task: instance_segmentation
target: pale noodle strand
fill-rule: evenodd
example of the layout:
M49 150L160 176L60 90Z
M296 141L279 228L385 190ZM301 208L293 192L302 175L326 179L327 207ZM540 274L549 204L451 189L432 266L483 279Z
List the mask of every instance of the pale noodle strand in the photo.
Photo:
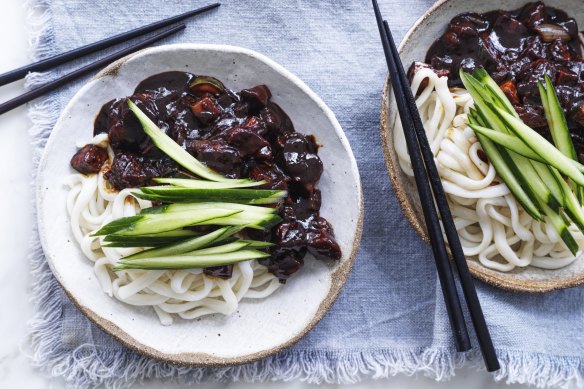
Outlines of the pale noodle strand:
M564 244L551 224L534 220L521 206L496 174L494 166L483 160L484 154L474 132L467 124L467 114L473 105L472 97L466 90L458 88L449 90L446 77L438 77L429 67L417 70L411 83L413 92L418 95L416 101L449 203L465 255L476 258L483 266L500 271L510 271L518 267L534 266L546 269L554 269L569 265L576 259ZM394 145L400 166L406 175L413 176L412 169L400 120L397 117L394 134ZM570 229L579 245L584 245L584 235L573 224ZM422 89L423 82L428 82Z
M117 263L120 258L142 250L141 248L121 248L103 247L101 238L88 236L93 232L112 220L125 216L135 216L141 209L151 206L150 202L136 199L129 188L119 192L112 190L101 172L95 175L85 176L80 174L72 175L65 180L69 189L66 206L70 219L73 235L85 256L92 261L97 280L105 294L127 304L138 306L152 306L163 325L172 325L174 314L187 320L210 314L220 314L229 315L236 311L239 303L244 298L258 299L268 297L281 286L277 278L255 260L242 262L234 265L232 279L226 280L205 275L201 269L175 270L127 270L115 272L111 270ZM104 140L94 139L95 144Z

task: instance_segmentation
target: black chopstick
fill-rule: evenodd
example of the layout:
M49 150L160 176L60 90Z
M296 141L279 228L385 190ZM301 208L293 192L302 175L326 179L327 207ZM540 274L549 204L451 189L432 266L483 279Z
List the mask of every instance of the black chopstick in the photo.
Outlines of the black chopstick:
M461 287L463 291L474 328L477 334L477 339L488 371L497 371L500 366L477 294L450 210L429 143L404 69L387 21L384 21L384 28L389 42L393 60L397 67L399 79L410 111L410 118L413 119L414 127L434 195L435 200L438 207L451 252L459 275Z
M180 24L155 35L141 42L128 47L67 74L39 87L10 100L0 104L0 115L9 111L59 87L87 73L104 66L125 56L148 46L160 40L185 28L185 24Z
M407 119L409 112L406 101L400 88L399 78L397 74L397 65L391 58L391 50L389 44L388 37L385 33L379 8L377 2L373 0L374 9L387 62L399 112L404 130L408 152L410 156L415 179L419 194L435 260L437 270L444 298L448 315L454 335L455 344L458 351L468 351L471 347L470 341L456 286L453 272L450 265L445 243L442 233L431 190L425 175L424 165L414 130L412 121Z
M383 22L383 28L381 22L381 17L377 3L373 0L373 3L384 48L396 99L398 107L405 105L406 109L403 116L400 109L400 115L409 146L413 134L417 145L414 152L416 159L423 158L434 196L440 212L445 231L459 275L462 288L476 333L480 348L488 371L497 371L500 367L476 292L452 217L434 160L433 154L430 148L409 83L387 22ZM427 173L426 172L414 169L415 172ZM415 157L410 153L412 163ZM432 203L432 209L435 214L436 210ZM388 44L389 52L385 49ZM412 127L415 133L411 133ZM408 123L407 128L404 122Z
M13 82L24 77L30 72L41 71L49 69L80 57L123 42L139 36L170 25L188 18L210 10L220 6L220 3L216 3L190 11L141 27L121 33L112 37L107 38L67 52L59 54L43 60L0 74L0 86Z

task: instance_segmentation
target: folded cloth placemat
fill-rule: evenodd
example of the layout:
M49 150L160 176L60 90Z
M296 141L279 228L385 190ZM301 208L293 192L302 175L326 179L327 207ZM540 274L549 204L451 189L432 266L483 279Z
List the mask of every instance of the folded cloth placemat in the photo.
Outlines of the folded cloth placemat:
M97 328L73 306L51 273L35 234L31 257L37 313L30 325L34 362L53 375L62 375L74 387L86 387L102 383L118 387L148 377L177 378L190 382L246 380L250 381L303 379L310 382L350 383L367 376L385 377L399 373L421 372L438 380L453 376L455 367L467 363L483 366L477 349L465 355L455 352L430 249L415 233L403 215L391 189L381 150L379 135L379 117L382 87L387 72L371 7L368 1L244 1L226 0L219 9L190 20L187 30L164 43L186 42L227 44L245 47L265 54L300 77L332 108L349 138L360 169L365 198L365 227L356 265L338 300L329 313L307 336L289 350L252 364L220 369L185 368L155 361L127 349ZM584 373L584 287L537 295L508 293L478 282L477 287L502 367L494 377L512 382L562 386L571 380L582 386ZM30 0L28 6L32 12L30 23L37 35L33 42L33 55L36 59L83 45L107 36L203 5L202 1L188 2L177 0L126 0L122 2L99 0ZM33 125L31 135L37 162L59 113L87 78L31 104L29 112ZM398 39L431 4L431 0L385 0L382 7ZM95 58L98 54L58 70L28 76L28 86L37 85Z

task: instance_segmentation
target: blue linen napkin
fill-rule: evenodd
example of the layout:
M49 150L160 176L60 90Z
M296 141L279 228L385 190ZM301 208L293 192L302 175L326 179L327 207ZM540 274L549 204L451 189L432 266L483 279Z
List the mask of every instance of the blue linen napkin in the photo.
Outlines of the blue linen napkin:
M277 355L252 364L223 369L190 369L154 361L125 348L93 325L74 307L50 272L35 232L31 255L37 313L30 326L35 363L52 374L64 376L72 387L86 387L101 384L118 387L127 385L138 379L153 377L179 378L188 382L246 380L288 380L298 378L311 382L350 383L367 376L382 377L403 373L422 372L439 380L453 376L455 367L465 363L482 365L478 350L464 355L455 352L430 250L414 232L403 215L391 189L382 155L379 138L380 99L386 68L371 7L368 1L308 1L282 2L254 0L243 2L226 0L219 9L190 20L186 31L164 43L188 42L229 44L246 47L267 55L300 77L332 108L349 138L360 168L365 196L365 227L356 265L342 293L328 315L297 345ZM508 293L478 282L477 287L503 369L495 374L496 379L547 386L563 385L570 381L584 385L584 287L538 295ZM102 0L31 0L28 6L36 11L29 23L39 34L33 42L34 56L40 58L83 45L107 36L203 5L200 1L165 0L163 7L157 0L128 0L114 3ZM33 123L31 133L37 161L59 112L84 82L85 78L31 104L29 113ZM409 27L431 4L431 0L384 0L381 5L397 39L401 39ZM98 57L102 52L48 73L29 75L28 86L34 86Z

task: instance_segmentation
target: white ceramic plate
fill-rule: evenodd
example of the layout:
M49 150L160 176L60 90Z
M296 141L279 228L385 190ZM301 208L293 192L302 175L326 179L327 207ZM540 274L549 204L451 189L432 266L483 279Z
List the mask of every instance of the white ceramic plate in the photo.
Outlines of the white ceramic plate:
M517 9L528 2L524 0L443 0L438 2L423 15L407 33L399 49L404 66L408 66L414 61L423 61L427 50L437 37L441 36L450 20L455 16L464 12L483 12L500 9L508 10ZM533 267L519 268L507 273L500 272L484 267L474 258L468 258L469 267L474 276L495 286L514 291L533 292L542 292L584 284L584 259L582 256L569 265L561 269L547 270ZM393 127L397 113L389 82L386 82L382 104L381 121L381 134L388 171L397 196L407 218L418 233L428 242L427 234L423 219L421 207L414 181L404 174L399 166L393 146ZM584 27L584 8L581 0L552 0L544 2L548 5L562 9L577 20L580 28Z
M351 269L360 239L362 218L362 196L358 169L348 142L333 113L303 82L279 65L264 56L246 49L228 46L181 44L151 48L125 58L109 66L77 93L64 110L51 135L39 168L37 193L40 236L45 253L54 274L77 307L99 326L124 344L140 352L165 361L201 366L229 365L253 361L279 351L300 339L325 315L337 296ZM130 306L109 297L101 291L90 261L85 258L72 236L66 211L66 189L63 179L74 172L68 164L79 142L86 143L91 139L94 117L105 102L117 97L131 95L136 85L147 76L170 70L180 70L217 77L231 89L238 90L264 83L272 90L273 98L290 116L298 132L314 134L321 146L319 153L324 165L324 172L319 183L323 195L321 212L333 225L343 256L339 264L331 265L307 257L303 268L272 296L258 301L242 301L237 312L231 316L213 315L197 320L176 320L172 326L162 326L152 309Z

